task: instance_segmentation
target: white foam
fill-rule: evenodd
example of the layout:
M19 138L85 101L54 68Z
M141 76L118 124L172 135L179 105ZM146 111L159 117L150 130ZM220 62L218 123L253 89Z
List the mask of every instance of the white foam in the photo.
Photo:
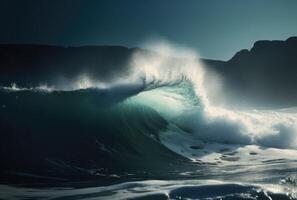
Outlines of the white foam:
M17 86L17 84L16 83L12 83L10 86L6 86L0 87L1 88L8 91L27 91L31 90L45 92L52 92L54 89L55 91L54 87L47 86L46 84L40 85L36 87L21 87Z
M296 112L286 110L269 110L265 111L249 110L231 110L223 107L219 107L210 103L208 96L212 92L207 86L207 82L219 80L216 76L213 80L204 80L206 69L199 61L197 54L192 50L182 51L185 58L180 58L180 55L174 52L180 52L175 47L160 41L160 45L156 45L151 48L158 52L159 48L162 55L153 54L149 55L136 53L133 57L131 62L134 67L134 76L139 77L144 77L145 84L150 91L139 94L142 98L137 97L139 101L154 108L166 117L168 117L168 113L173 112L169 115L171 121L175 122L189 130L198 137L196 138L205 142L212 142L242 144L250 144L272 147L297 149L297 116ZM190 83L192 91L180 84L174 85L180 81ZM199 106L195 105L195 100L199 101ZM211 85L220 85L218 83Z

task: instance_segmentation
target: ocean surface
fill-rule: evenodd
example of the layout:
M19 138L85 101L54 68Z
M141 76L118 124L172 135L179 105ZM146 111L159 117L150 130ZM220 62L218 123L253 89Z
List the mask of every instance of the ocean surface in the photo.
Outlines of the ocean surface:
M83 73L79 78L67 81L62 85L19 86L13 83L0 89L0 156L1 160L0 185L0 199L142 199L277 199L297 199L297 128L297 113L295 108L273 109L260 110L252 108L236 109L215 106L210 103L207 93L216 91L208 87L213 80L205 80L205 70L196 58L182 59L174 59L165 56L154 59L139 55L133 58L134 67L128 76L118 75L118 79L107 83L92 79Z

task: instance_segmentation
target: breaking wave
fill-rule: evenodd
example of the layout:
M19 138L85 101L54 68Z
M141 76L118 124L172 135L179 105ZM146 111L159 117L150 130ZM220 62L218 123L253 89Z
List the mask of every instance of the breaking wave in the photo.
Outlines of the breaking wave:
M103 105L128 104L135 104L148 107L152 109L162 116L166 121L174 124L182 130L188 132L198 140L205 142L212 142L242 144L254 144L262 146L282 148L297 148L296 128L297 116L294 109L270 110L231 110L211 105L206 93L213 92L217 92L214 88L208 88L209 82L215 82L218 80L215 76L212 80L205 80L205 72L206 68L200 63L198 58L193 52L187 51L183 53L181 58L177 52L173 52L171 47L163 44L163 46L154 46L154 49L162 49L161 54L149 54L135 53L131 60L132 66L129 76L119 76L118 80L112 83L104 83L99 80L91 80L85 75L79 76L76 80L67 83L63 86L48 85L41 85L36 87L26 88L19 87L14 84L2 87L1 95L16 96L16 98L24 94L38 98L37 96L52 98L65 98L70 102L75 101L79 104L86 100L99 107ZM5 102L5 98L1 98L2 108L9 106L9 102ZM35 99L31 99L32 104L26 106L34 106ZM23 101L20 97L18 101ZM217 81L216 85L221 84Z
M117 81L110 83L92 79L84 74L61 85L44 85L28 87L24 87L13 84L9 86L3 86L0 91L0 127L2 131L0 138L1 149L0 156L4 163L1 167L1 174L2 180L15 180L15 176L25 177L29 180L37 178L52 181L86 180L104 178L103 182L120 177L129 177L142 172L146 177L154 174L163 175L166 170L168 177L177 170L192 168L194 160L201 164L198 159L193 159L193 149L202 149L209 146L214 149L212 144L221 145L248 145L247 149L236 150L240 153L245 153L248 148L250 155L260 154L258 148L283 148L286 155L293 155L291 151L286 149L297 150L297 115L294 108L278 110L231 110L211 104L208 98L209 92L217 92L217 88L212 85L220 85L219 78L214 76L211 80L205 78L206 69L199 61L198 57L192 52L183 53L181 58L178 52L172 52L170 46L165 48L153 47L157 49L163 49L161 53L144 54L136 52L131 59L131 68L128 75L123 76L119 74ZM237 161L238 157L227 157L222 156L221 161ZM264 154L270 154L274 150L268 149ZM156 170L151 175L148 171Z
M291 173L296 171L297 139L297 113L295 108L275 110L229 109L210 104L209 93L220 92L220 78L215 75L211 78L205 76L207 69L200 63L197 55L193 51L158 44L152 46L158 53L150 53L136 52L131 59L131 67L125 75L119 74L117 79L111 83L91 78L86 74L51 85L44 84L30 87L13 84L0 87L0 156L1 160L0 173L0 184L26 183L39 186L65 186L65 181L75 188L45 189L31 189L6 185L0 185L0 190L6 191L1 195L8 199L15 199L17 194L23 197L97 198L184 199L296 199L296 176ZM94 185L110 185L102 187L92 187Z

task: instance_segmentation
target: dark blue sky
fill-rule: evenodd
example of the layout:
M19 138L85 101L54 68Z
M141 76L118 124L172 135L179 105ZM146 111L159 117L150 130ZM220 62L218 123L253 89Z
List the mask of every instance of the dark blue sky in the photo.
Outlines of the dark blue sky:
M228 60L238 50L251 47L254 41L262 39L284 39L297 34L297 0L116 0L8 0L0 0L0 43L37 43L63 45L122 45L132 47L139 46L148 39L161 37L173 42L191 47L197 50L203 57Z

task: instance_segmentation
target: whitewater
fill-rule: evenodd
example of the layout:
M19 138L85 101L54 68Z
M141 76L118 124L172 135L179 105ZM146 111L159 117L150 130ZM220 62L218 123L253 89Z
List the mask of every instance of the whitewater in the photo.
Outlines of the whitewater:
M10 164L2 169L6 173L27 178L30 184L1 184L0 191L4 199L30 198L57 199L205 199L297 199L296 187L297 155L297 113L295 108L258 110L253 107L238 109L213 104L208 94L216 92L223 95L222 86L223 82L217 74L213 73L199 61L199 56L192 50L161 42L157 42L150 47L157 53L144 54L137 51L131 58L131 67L125 75L119 74L116 79L109 82L94 79L84 73L73 79L66 79L54 85L42 84L38 86L24 87L13 84L1 88L0 93L2 109L0 113L2 130L11 130L10 126L23 127L30 132L14 129L10 140L5 136L1 136L7 142L35 137L33 145L46 149L39 154L26 151L20 156L18 151L11 155L19 159L30 154L29 164L42 159L42 164L37 165L38 170L29 166L9 170ZM48 181L46 187L36 184L34 177L41 177ZM65 146L71 154L57 152ZM10 176L6 176L7 180L15 180ZM57 188L50 187L55 184L61 186ZM22 160L16 163L23 167ZM18 143L26 146L22 141Z

